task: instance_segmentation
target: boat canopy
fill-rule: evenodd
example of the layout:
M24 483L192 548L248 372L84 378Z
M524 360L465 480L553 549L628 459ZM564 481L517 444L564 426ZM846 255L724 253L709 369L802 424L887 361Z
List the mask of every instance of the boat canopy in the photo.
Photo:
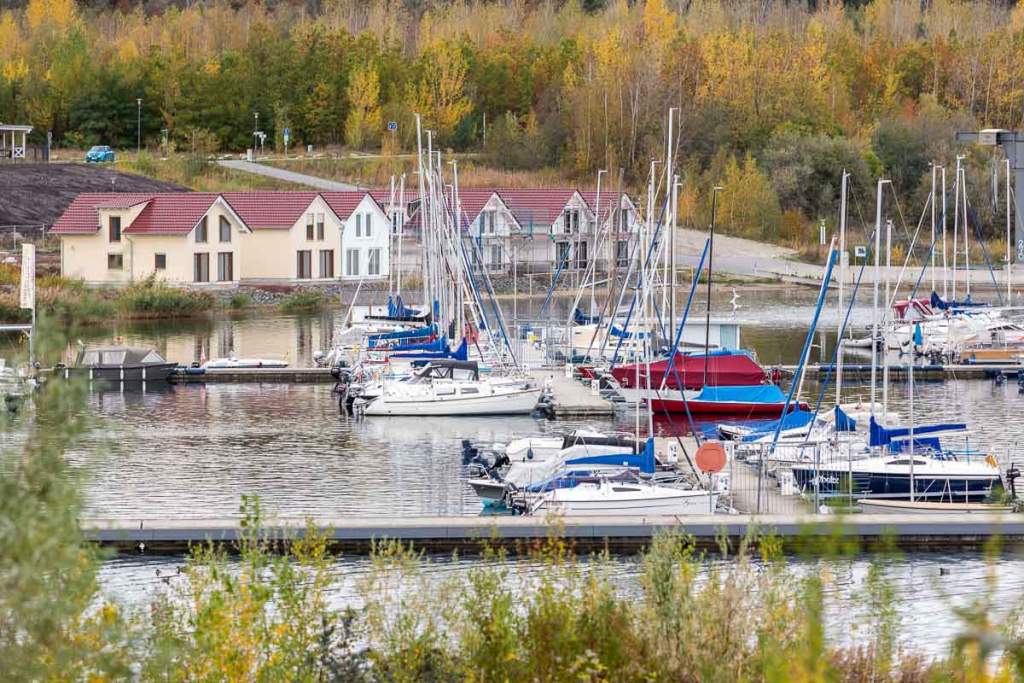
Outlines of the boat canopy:
M836 431L846 431L851 432L856 431L856 420L843 411L840 406L836 405L834 410L835 416L835 427Z
M423 351L432 352L448 352L448 347L447 338L443 336L433 341L422 343L415 343L401 344L395 345L390 349L394 352Z
M592 315L589 316L583 313L579 307L574 309L573 320L576 325L598 324L601 320L600 314Z
M442 359L448 359L462 361L468 361L468 345L467 340L463 338L458 348L454 351L449 351L446 343L440 346L440 350L428 350L418 351L412 350L412 347L418 346L429 347L434 344L410 345L392 348L392 351L409 351L406 353L391 353L388 358L395 359L411 359L423 361Z
M389 295L387 304L389 317L398 318L410 318L423 315L422 312L405 306L400 294L394 298Z
M90 367L94 368L157 365L169 362L153 349L142 347L105 347L99 348L82 349L79 354L76 365L80 367Z
M432 360L413 362L414 367L422 366L422 370L415 376L423 378L452 379L458 377L467 376L473 380L479 380L479 370L477 361L464 361L448 359L430 359Z

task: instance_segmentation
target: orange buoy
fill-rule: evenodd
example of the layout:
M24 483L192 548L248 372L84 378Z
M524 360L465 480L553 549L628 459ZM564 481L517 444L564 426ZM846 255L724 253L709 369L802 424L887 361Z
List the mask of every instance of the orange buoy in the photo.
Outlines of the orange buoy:
M717 441L705 441L697 450L695 456L696 465L702 472L709 473L717 473L724 469L727 461L726 452L723 445Z

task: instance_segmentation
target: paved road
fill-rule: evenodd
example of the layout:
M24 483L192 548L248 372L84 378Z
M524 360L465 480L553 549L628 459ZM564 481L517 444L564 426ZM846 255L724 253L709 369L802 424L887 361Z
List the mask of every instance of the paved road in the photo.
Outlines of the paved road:
M318 189L332 191L348 191L361 189L356 185L324 179L279 168L242 160L220 160L216 163L233 170L257 174L299 184Z

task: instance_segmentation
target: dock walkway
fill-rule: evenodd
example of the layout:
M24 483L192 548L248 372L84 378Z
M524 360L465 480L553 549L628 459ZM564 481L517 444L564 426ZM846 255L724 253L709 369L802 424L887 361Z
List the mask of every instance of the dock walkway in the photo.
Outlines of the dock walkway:
M615 412L612 402L593 392L584 382L565 376L564 368L551 368L549 369L535 369L528 371L542 387L550 379L552 398L552 413L556 419L612 418Z
M770 534L792 540L839 534L866 542L886 538L905 548L978 546L996 535L1005 543L1024 544L1024 515L943 513L929 515L907 514L856 514L843 518L827 515L729 515L566 517L474 516L370 518L345 517L315 520L314 524L339 548L366 553L375 541L390 539L408 542L426 550L480 549L484 544L522 549L556 535L572 541L580 550L602 548L625 550L645 547L656 534L670 532L688 535L701 545L714 546L722 536L737 542L752 533ZM181 553L191 545L208 542L230 543L239 539L239 519L87 519L80 520L87 539L127 551ZM299 518L280 518L267 523L266 537L284 542L301 534L307 522Z

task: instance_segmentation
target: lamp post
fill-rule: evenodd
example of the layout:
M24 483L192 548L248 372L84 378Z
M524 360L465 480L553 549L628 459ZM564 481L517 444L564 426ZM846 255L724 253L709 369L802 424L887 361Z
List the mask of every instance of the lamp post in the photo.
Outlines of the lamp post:
M254 140L254 146L253 150L255 155L256 150L258 146L258 139L259 123L258 125L259 113L254 111L254 130L253 134Z
M137 154L141 152L141 106L142 100L141 98L137 98Z

